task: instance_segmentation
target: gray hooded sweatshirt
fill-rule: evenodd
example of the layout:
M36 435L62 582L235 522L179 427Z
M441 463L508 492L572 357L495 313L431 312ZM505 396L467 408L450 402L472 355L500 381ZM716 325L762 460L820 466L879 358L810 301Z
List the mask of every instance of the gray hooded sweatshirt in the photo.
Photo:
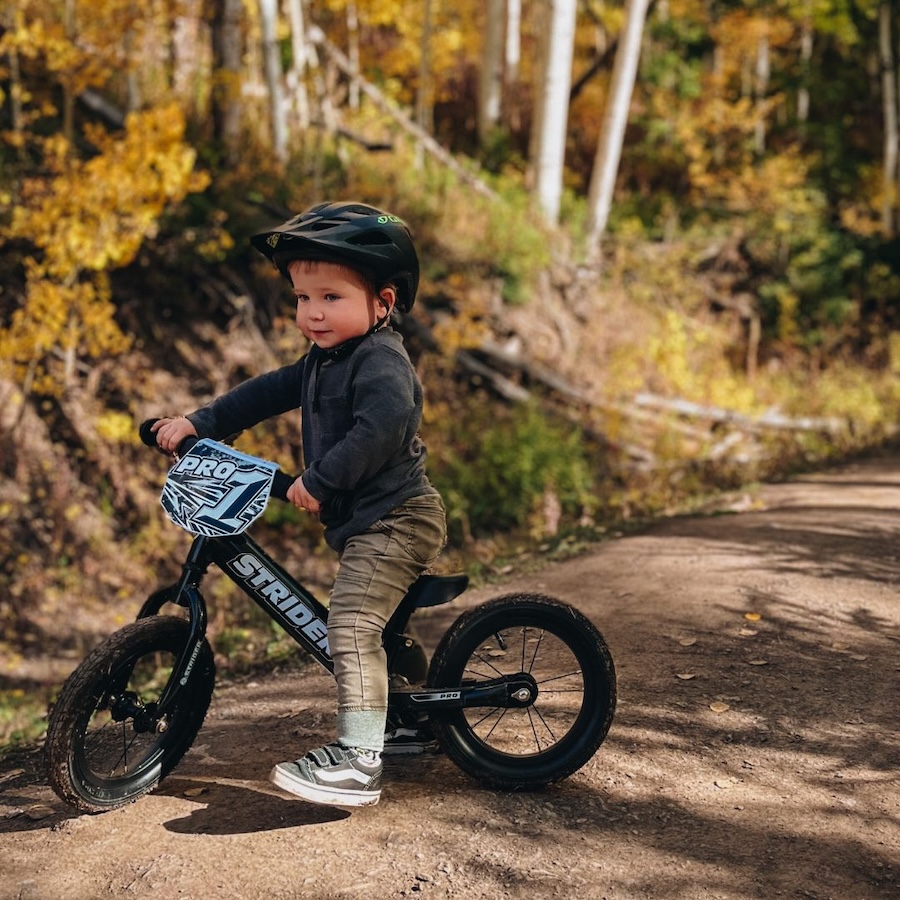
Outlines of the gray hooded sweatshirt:
M387 327L327 351L316 347L295 363L251 379L188 416L200 436L219 440L286 411L301 408L305 487L321 504L320 516L328 544L340 553L349 537L362 532L409 498L436 493L425 473L425 448L417 433L421 421L423 390L398 333Z

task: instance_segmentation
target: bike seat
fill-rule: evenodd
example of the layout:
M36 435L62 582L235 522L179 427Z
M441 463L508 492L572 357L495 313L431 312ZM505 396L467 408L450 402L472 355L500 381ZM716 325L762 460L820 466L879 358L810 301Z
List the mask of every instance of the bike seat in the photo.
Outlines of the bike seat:
M449 602L464 592L468 586L469 580L468 576L462 573L450 575L421 575L410 588L405 601L413 609L437 606Z

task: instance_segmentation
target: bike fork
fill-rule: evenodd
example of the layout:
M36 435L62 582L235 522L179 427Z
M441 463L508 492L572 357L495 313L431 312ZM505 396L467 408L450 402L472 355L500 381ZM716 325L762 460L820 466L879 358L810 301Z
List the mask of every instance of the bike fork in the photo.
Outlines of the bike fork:
M158 701L156 713L156 731L165 731L167 711L188 683L194 665L200 653L206 635L207 617L205 602L199 589L200 582L210 563L206 546L208 538L201 536L195 538L183 567L181 578L175 587L167 591L164 598L188 609L190 629L189 639L180 654ZM159 595L158 591L145 605L145 610Z

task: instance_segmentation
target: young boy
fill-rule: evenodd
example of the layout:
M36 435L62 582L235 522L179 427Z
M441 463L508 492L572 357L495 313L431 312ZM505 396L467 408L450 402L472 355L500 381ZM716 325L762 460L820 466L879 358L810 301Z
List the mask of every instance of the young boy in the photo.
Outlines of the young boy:
M312 344L307 354L293 364L249 380L189 416L162 419L154 426L159 447L172 453L187 435L218 438L246 429L271 416L301 408L305 470L288 491L288 500L322 520L327 543L340 554L340 566L331 595L328 628L338 695L337 741L296 761L277 764L269 777L279 788L314 802L353 806L376 804L380 796L389 678L381 639L384 627L413 581L436 560L447 536L443 503L424 472L425 449L417 434L422 412L422 388L399 336L388 324L394 308L407 313L414 303L419 274L418 258L409 233L402 221L378 209L359 204L329 203L316 205L277 228L253 237L250 243L268 257L292 285L296 301L296 326Z

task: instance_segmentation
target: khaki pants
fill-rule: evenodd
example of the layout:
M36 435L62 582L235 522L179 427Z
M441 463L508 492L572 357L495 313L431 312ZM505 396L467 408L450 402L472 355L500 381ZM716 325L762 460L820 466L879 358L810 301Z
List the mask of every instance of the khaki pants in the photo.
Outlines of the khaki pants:
M436 493L411 499L395 509L364 532L349 539L341 555L339 569L331 595L328 619L329 646L333 658L338 697L338 739L349 746L380 750L383 738L388 696L388 678L386 656L382 643L384 628L411 585L437 558L446 541L446 517L443 503Z

